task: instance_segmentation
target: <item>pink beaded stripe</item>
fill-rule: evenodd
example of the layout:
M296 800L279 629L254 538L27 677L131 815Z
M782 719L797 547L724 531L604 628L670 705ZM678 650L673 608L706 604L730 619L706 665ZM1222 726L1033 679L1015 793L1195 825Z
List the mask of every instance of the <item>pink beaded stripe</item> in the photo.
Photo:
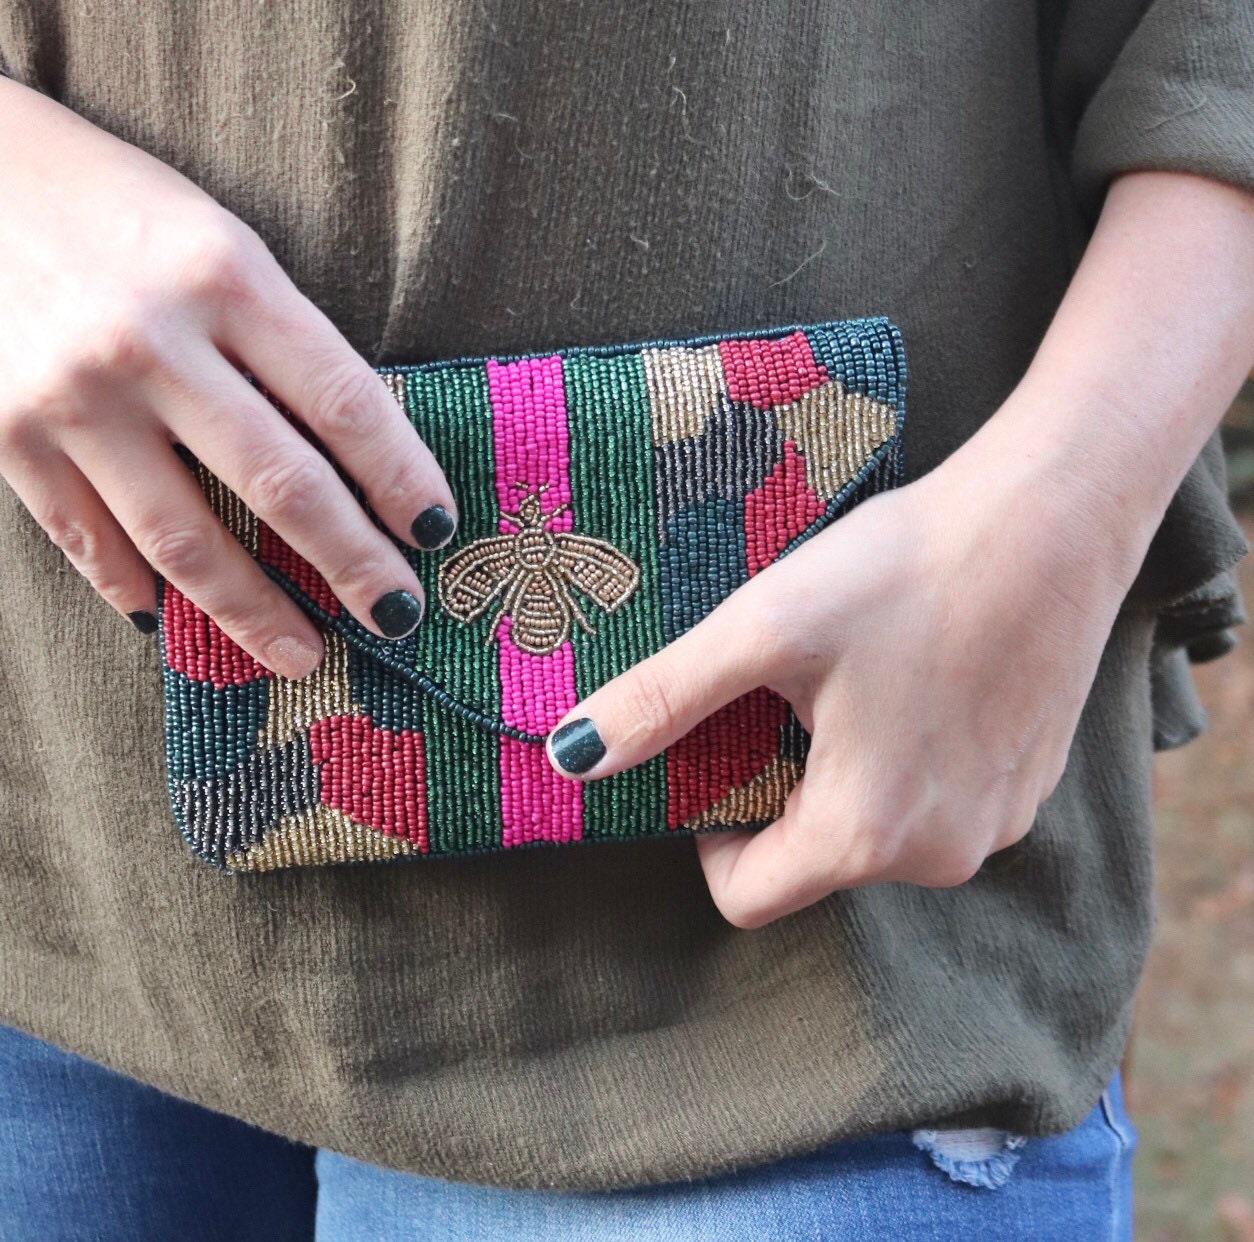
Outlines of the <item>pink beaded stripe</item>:
M561 357L552 356L503 364L488 360L486 366L493 423L495 480L503 533L517 531L519 523L509 521L525 496L543 487L539 498L545 514L571 502L568 427ZM500 742L502 842L505 847L541 840L559 842L578 841L582 835L582 785L559 776L551 767L542 747L503 736ZM577 701L573 648L569 640L545 656L522 651L512 642L508 616L498 629L498 663L501 691L501 718L506 725L533 734L546 734ZM547 525L550 531L571 531L573 518L568 509L556 515Z

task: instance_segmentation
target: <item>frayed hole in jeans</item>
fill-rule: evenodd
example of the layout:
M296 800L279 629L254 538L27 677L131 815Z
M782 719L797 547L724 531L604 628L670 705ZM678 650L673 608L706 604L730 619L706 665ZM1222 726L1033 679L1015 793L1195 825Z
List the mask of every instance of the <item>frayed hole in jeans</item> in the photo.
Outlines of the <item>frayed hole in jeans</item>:
M936 1166L956 1182L984 1189L995 1189L1007 1184L1027 1139L1022 1136L991 1128L943 1130L916 1129L911 1136L913 1144L928 1155Z

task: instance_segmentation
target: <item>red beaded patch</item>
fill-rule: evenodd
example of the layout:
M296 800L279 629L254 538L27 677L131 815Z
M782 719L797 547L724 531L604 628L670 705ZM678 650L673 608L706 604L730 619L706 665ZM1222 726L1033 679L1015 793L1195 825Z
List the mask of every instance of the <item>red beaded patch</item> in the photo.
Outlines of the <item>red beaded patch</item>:
M342 811L353 820L387 835L401 837L416 845L421 853L430 849L425 796L425 759L422 734L412 730L391 731L375 726L368 716L342 714L315 721L309 728L310 754L319 768L320 800Z
M778 340L748 339L732 339L719 342L729 399L738 402L748 402L761 410L793 403L829 379L826 367L816 362L810 343L803 332L799 331Z

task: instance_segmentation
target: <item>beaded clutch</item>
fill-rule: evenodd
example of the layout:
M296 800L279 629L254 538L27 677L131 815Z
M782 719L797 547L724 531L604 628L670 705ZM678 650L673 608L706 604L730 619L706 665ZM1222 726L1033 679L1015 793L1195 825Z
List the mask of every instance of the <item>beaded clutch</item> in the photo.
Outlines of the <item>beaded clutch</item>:
M197 856L231 872L444 855L765 825L777 817L803 769L809 739L784 700L763 687L726 706L658 757L623 773L584 784L555 773L544 751L545 734L583 697L696 624L735 588L868 496L899 482L906 373L900 333L886 318L871 318L693 338L378 368L380 375L444 469L460 509L458 533L444 550L422 553L395 539L427 589L427 618L405 640L380 639L349 614L319 574L185 450L185 458L220 519L322 630L327 651L318 669L298 681L277 675L247 654L172 584L158 577L168 791L175 821ZM369 513L358 486L340 473Z

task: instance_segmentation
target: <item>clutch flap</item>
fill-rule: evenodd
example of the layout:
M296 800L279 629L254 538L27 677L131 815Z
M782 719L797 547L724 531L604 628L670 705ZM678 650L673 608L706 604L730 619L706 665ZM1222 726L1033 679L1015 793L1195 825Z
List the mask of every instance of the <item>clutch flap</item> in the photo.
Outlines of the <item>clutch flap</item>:
M381 639L347 612L317 570L235 502L227 518L267 573L322 627L420 693L489 731L540 743L555 720L543 695L553 661L595 671L579 688L580 696L691 627L738 585L833 520L859 495L897 481L905 368L898 333L886 320L861 320L737 336L384 368L378 371L449 477L459 508L459 528L450 545L434 553L417 551L386 532L416 571L427 593L427 616L412 636L399 640ZM511 702L505 672L523 680L521 702ZM359 485L344 480L370 514Z

